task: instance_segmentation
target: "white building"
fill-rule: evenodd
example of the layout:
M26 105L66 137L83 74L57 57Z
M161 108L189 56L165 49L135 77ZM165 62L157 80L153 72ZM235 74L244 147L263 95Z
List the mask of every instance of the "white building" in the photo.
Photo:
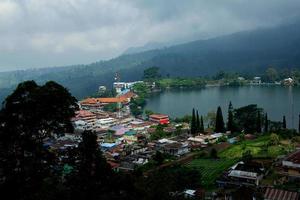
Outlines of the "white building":
M115 125L117 121L115 118L113 118L109 117L109 118L98 119L95 124L96 127L99 128L108 128Z
M262 83L261 78L262 77L254 77L252 81L251 80L251 84L256 85L260 85Z
M283 82L284 85L293 85L294 81L293 79L289 77L289 78L284 79Z
M143 83L143 81L137 81L133 82L115 82L113 83L113 87L115 88L117 93L119 94L124 90L128 90L132 89L133 86L138 83Z

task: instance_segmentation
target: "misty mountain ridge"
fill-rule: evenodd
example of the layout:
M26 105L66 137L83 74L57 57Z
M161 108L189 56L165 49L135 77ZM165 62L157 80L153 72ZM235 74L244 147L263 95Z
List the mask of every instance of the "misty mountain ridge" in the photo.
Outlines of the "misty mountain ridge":
M241 32L205 40L200 40L158 49L148 50L151 46L143 47L130 50L127 53L115 58L105 61L101 61L86 65L78 65L43 69L27 70L0 73L0 96L4 97L20 82L26 80L36 80L39 84L49 80L54 80L68 88L76 97L81 98L94 93L97 89L99 85L104 85L111 86L115 72L120 72L122 81L137 80L142 79L143 70L151 66L155 66L159 67L163 75L169 74L172 77L189 77L213 75L221 70L233 72L239 72L257 74L262 73L269 66L273 66L279 68L296 68L300 67L300 22L283 25L277 27ZM159 47L160 43L155 44L151 47Z
M122 55L126 55L139 53L151 50L160 49L165 48L169 46L174 46L170 43L166 43L154 42L149 42L144 45L140 46L130 47L124 51Z

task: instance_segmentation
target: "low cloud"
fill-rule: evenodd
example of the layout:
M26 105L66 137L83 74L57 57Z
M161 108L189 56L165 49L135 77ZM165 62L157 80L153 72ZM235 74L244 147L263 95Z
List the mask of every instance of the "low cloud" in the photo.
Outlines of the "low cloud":
M130 1L122 0L28 0L0 0L0 70L10 70L18 68L41 67L73 64L88 63L103 59L107 59L118 55L128 48L134 46L140 46L150 42L175 43L208 38L244 30L276 25L298 17L300 6L299 0L268 0L264 1L258 0L247 1L243 0L217 0L213 1L197 0L183 1L179 0L167 1L156 0L148 1L134 0Z

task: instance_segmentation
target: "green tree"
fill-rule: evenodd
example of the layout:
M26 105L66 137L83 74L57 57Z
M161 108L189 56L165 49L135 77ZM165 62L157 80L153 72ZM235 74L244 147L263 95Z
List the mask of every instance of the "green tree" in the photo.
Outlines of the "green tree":
M136 98L131 98L129 108L130 106L130 110L132 114L132 115L137 116L141 115L143 112L142 108L146 105L146 100L144 98L140 97Z
M252 105L245 106L234 110L234 117L235 125L237 128L237 130L241 131L243 130L248 133L253 133L257 131L258 125L258 113L262 113L262 109L257 107L257 105L255 104L250 104Z
M276 69L272 67L269 67L266 71L266 75L269 81L274 82L276 81L278 77L278 73Z
M199 133L200 131L201 125L198 111L197 109L196 114L196 132Z
M270 135L270 144L273 145L278 145L280 140L279 141L279 136L277 134L273 133Z
M151 80L160 78L161 76L159 72L159 68L157 67L152 67L148 68L144 70L144 74L143 78L146 80Z
M286 118L287 117L283 116L283 120L282 127L284 129L286 129Z
M262 118L260 111L258 111L257 116L257 123L256 121L257 128L256 132L259 133L261 133L262 127L262 122L261 124Z
M299 118L298 123L298 133L300 133L300 115L297 117Z
M88 131L84 131L82 134L82 142L78 146L78 151L77 160L76 164L75 169L67 178L67 184L71 189L71 199L102 199L101 196L105 196L108 191L112 185L110 181L114 179L114 175L109 165L103 156L98 144L97 140L97 136L94 132Z
M214 79L216 80L220 80L224 78L225 78L226 74L224 71L220 71L215 75Z
M1 185L1 190L8 191L16 191L9 194L12 199L19 199L17 198L28 199L34 197L38 199L42 198L41 193L43 186L47 183L43 180L48 177L54 178L56 175L52 167L56 165L56 161L55 154L43 147L44 139L60 135L66 132L72 132L73 128L70 119L74 116L78 106L74 97L69 93L67 89L52 81L48 82L42 86L37 85L34 81L26 81L19 84L13 93L7 97L3 105L0 116L0 136L1 156L0 160L7 160L2 164L3 170L0 179L4 181Z
M194 107L192 113L191 128L191 134L194 135L196 134L196 120L195 111Z
M215 132L225 132L225 129L223 117L221 107L219 106L217 110L216 117L216 121Z
M264 122L264 133L268 133L269 129L269 124L268 115L266 112Z
M187 188L199 188L201 185L201 177L200 172L196 170L181 166L175 165L175 166L164 168L159 170L155 170L154 172L148 175L148 177L144 177L141 181L136 184L138 188L142 195L143 196L139 195L137 199L151 200L156 199L168 200L175 199L183 199L182 197L177 198L171 194L175 191L182 191Z
M216 113L215 111L212 111L208 112L204 119L207 123L208 128L211 127L215 127L216 125L215 126L216 118Z
M145 112L146 116L148 117L153 114L154 114L154 112L150 110L146 109Z
M201 114L200 123L200 132L203 133L204 133L204 126L203 117Z
M234 130L234 120L233 111L233 107L231 101L230 101L228 109L228 117L227 126L227 130L233 132Z

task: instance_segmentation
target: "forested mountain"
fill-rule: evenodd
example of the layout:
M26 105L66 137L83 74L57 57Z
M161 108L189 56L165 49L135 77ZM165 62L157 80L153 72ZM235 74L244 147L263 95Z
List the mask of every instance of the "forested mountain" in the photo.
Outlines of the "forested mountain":
M124 55L118 57L110 60L97 62L93 64L42 69L8 72L0 73L0 90L1 100L15 85L21 81L33 79L40 83L50 80L56 81L68 88L76 97L81 98L95 92L100 84L110 86L113 81L114 72L120 72L122 80L140 80L144 69L151 66L155 66L159 67L163 75L178 76L201 76L212 75L221 70L257 74L262 72L269 66L280 68L296 68L300 67L300 22L291 24L283 25L278 27L242 32L206 40L200 40L187 43L166 48L151 50L139 53Z

